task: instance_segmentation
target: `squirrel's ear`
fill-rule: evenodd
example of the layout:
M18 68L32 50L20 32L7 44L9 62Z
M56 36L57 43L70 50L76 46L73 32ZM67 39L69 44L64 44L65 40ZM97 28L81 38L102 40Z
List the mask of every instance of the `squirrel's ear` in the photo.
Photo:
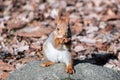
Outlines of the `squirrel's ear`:
M57 21L61 20L61 18L63 14L63 9L61 9L58 13L57 17Z

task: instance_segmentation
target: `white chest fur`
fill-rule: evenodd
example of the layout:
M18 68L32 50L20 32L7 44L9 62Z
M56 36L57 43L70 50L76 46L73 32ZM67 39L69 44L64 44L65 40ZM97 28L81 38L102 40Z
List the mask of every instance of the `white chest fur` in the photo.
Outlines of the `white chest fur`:
M71 61L71 55L69 51L65 50L58 50L54 48L52 44L48 42L49 43L45 44L46 48L44 51L45 55L47 58L49 60L53 62L63 62L67 64Z

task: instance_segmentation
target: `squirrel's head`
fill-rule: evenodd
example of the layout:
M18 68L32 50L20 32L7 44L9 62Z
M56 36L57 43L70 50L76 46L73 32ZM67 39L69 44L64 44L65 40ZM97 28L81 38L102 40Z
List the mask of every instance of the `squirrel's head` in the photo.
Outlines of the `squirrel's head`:
M56 21L56 25L55 34L58 38L69 37L70 29L70 23L69 25L70 18L68 17L64 17L58 16Z

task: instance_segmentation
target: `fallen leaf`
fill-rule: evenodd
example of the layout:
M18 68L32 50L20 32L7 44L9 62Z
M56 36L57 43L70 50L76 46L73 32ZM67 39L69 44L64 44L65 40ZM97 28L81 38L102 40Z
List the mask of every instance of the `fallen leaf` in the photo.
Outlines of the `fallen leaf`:
M41 37L42 35L46 35L50 34L50 33L53 29L49 27L27 27L21 30L17 30L19 31L15 32L15 35L19 36L30 37Z
M25 24L27 24L21 21L10 21L12 22L8 22L7 25L7 29L9 30L14 29L18 29L24 27Z
M96 26L90 25L85 28L87 34L92 33L99 30L100 29Z
M1 79L3 80L7 80L6 79L9 75L9 73L4 73L1 75Z
M17 49L18 52L22 52L29 49L29 46L27 45L23 45L25 46L21 46L18 48Z
M79 23L77 23L73 26L71 26L71 30L73 35L76 34L77 34L81 33L83 29L83 25Z
M96 43L96 39L94 39L86 37L83 37L79 38L79 41L92 44Z
M76 45L78 46L75 46L74 50L75 52L79 52L85 50L86 50L84 46L80 45Z
M113 16L105 15L100 18L104 21L115 20L119 20L120 18L120 14L116 14L118 15L111 15Z

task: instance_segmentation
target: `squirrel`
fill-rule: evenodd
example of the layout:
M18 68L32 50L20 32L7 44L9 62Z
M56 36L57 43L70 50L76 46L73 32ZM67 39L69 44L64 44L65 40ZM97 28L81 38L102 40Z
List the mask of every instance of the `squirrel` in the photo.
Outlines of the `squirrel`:
M49 36L43 44L43 49L42 51L45 58L47 58L48 61L42 63L40 66L45 67L52 65L58 62L62 62L66 64L66 72L70 74L73 74L74 72L73 66L73 62L71 52L71 34L72 36L70 28L70 22L69 24L70 20L71 19L67 16L68 17L63 16L65 17L62 16L62 17L58 15L56 22L57 23L56 26L55 30L52 32L51 32Z

